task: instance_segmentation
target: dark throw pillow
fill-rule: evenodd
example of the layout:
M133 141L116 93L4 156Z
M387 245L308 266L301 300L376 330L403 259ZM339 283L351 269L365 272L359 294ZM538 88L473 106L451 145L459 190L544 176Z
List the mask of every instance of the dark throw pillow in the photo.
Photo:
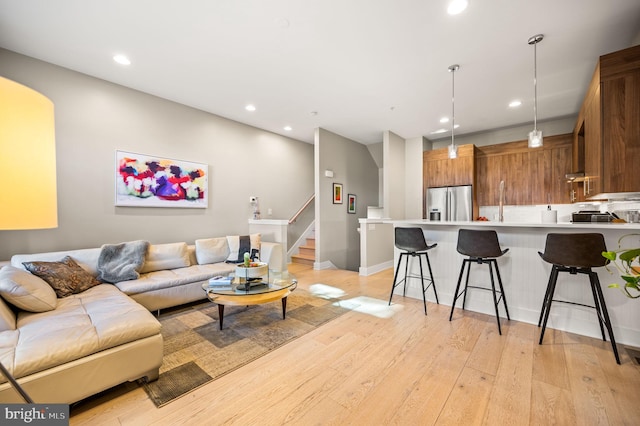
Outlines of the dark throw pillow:
M24 267L30 272L46 281L54 290L58 298L63 298L73 294L81 293L94 286L101 284L96 278L76 263L70 256L66 256L59 262L47 262L41 261L23 262Z

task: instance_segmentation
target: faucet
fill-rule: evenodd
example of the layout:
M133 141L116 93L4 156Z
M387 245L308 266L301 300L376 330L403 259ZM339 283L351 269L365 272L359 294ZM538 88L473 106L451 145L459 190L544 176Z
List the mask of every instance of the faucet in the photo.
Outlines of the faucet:
M502 222L504 221L503 212L505 194L504 185L505 187L504 180L500 180L499 193L499 221Z

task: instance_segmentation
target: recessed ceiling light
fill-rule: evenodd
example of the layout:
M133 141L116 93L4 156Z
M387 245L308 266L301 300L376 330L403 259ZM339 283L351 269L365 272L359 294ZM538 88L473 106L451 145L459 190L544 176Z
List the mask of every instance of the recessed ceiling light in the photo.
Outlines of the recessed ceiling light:
M435 131L431 132L431 134L438 134L447 132L447 129L442 128L440 129L439 129Z
M119 64L124 65L129 65L132 63L131 62L127 56L120 54L118 54L113 56L113 60Z
M451 15L455 15L460 13L466 9L468 5L468 1L466 0L451 0L448 5L447 12Z
M291 131L292 129L292 127L290 126L285 126L284 129L286 131Z
M438 121L441 123L445 123L449 122L449 118L447 117L443 117Z
M508 106L512 108L520 106L523 103L519 100L514 100L510 102Z
M245 108L247 111L255 111L256 109L256 107L254 105L250 104L248 105L246 105Z

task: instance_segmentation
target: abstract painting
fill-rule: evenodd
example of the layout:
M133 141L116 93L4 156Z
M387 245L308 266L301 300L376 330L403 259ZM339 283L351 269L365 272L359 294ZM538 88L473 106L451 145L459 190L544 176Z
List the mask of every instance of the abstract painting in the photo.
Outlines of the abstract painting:
M153 207L207 208L208 204L208 166L204 164L164 158L142 154L120 151L116 151L116 206Z

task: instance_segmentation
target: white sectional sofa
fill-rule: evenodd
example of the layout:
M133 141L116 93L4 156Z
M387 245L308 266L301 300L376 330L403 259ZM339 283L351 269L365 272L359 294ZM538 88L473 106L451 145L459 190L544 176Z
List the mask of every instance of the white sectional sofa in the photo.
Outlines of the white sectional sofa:
M89 289L63 297L43 280L25 269L25 264L51 262L57 265L69 256L82 270L80 275L88 273L91 279L99 275L99 259L102 248L95 248L32 254L13 255L11 263L0 270L0 360L36 403L72 403L126 381L157 379L163 355L163 343L160 324L151 312L206 298L201 285L211 277L234 272L235 265L225 262L233 253L232 236L198 240L193 246L184 243L150 244L137 278L113 283L92 283ZM261 259L279 270L282 266L282 247L277 243L258 242ZM0 403L24 402L4 377L0 377Z

